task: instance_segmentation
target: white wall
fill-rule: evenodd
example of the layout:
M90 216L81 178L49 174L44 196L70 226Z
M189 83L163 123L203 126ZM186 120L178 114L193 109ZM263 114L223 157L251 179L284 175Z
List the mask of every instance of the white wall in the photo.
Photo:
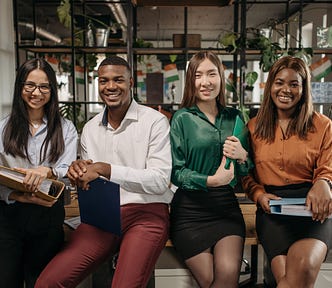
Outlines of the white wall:
M14 32L13 17L12 0L1 0L0 3L0 76L0 118L2 118L9 113L11 106L14 85L15 75L15 59Z

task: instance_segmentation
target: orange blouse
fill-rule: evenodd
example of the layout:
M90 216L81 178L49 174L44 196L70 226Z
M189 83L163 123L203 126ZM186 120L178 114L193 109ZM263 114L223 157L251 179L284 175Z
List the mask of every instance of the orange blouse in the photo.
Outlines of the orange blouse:
M332 180L332 121L327 117L314 111L313 121L316 128L316 132L308 133L307 140L302 140L295 136L285 139L281 130L280 126L276 126L276 134L275 141L269 144L265 141L253 137L256 121L256 117L252 119L248 122L252 152L252 159L254 160L255 166L253 173L248 176L245 176L242 180L243 187L249 198L256 202L259 195L265 192L264 185L268 185L281 186L306 182L310 182L314 183L319 178L324 178Z

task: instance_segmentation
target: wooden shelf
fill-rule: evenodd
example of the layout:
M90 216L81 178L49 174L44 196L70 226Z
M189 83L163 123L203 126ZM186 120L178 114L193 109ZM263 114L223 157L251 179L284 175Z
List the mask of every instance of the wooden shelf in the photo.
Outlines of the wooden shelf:
M127 48L125 47L78 47L77 50L87 53L127 53Z
M133 5L142 6L225 6L232 5L234 1L235 0L204 0L206 1L198 0L132 0Z
M142 55L165 54L194 54L199 51L206 50L211 51L217 54L224 55L232 55L235 53L231 53L221 48L177 48L167 47L165 48L132 48L133 53L137 55ZM21 45L18 49L24 49L32 52L39 53L72 53L72 48L68 46L41 46ZM122 46L116 47L91 47L75 46L74 48L76 52L95 53L127 53L127 47ZM332 48L318 48L313 50L313 54L332 54ZM246 55L262 55L260 50L247 49L245 52Z
M19 49L23 49L29 51L37 53L70 53L72 52L72 47L64 46L55 46L51 47L43 46L19 46ZM81 52L90 53L127 53L127 48L125 47L87 47L75 46L73 48L77 53Z
M21 45L17 47L20 49L23 49L31 52L38 53L71 53L72 51L71 47L65 46L55 46L51 47L39 46L24 46Z

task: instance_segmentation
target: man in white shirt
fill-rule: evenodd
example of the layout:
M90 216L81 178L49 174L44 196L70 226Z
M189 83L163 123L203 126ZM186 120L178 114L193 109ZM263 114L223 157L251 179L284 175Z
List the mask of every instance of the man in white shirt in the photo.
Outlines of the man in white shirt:
M120 237L87 224L81 224L75 232L66 248L51 261L40 276L35 287L75 287L91 272L111 255L119 251L116 269L113 278L112 287L121 288L146 287L157 260L168 238L169 222L168 205L174 193L169 189L171 169L171 155L169 137L169 126L168 119L158 111L142 105L137 104L131 95L133 81L128 63L123 59L117 56L112 56L103 60L98 69L99 83L99 94L106 106L104 111L97 115L86 124L83 130L81 138L81 152L82 160L74 161L67 172L71 182L84 189L88 189L88 183L101 175L120 185L121 219L122 236Z

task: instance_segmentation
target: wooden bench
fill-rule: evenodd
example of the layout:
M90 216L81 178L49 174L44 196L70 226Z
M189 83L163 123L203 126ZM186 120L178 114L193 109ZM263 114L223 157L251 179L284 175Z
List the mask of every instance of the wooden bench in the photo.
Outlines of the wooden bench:
M245 245L251 245L250 273L249 271L250 276L249 278L239 283L239 287L250 287L257 283L258 257L258 241L255 228L255 219L256 205L252 202L244 197L242 194L238 194L239 203L243 214L246 225L246 234ZM79 211L77 198L75 198L75 195L72 195L72 199L70 204L65 206L66 218L74 217L79 215ZM64 225L65 235L65 240L68 240L73 230L66 225ZM154 278L153 276L148 287L151 288L155 287ZM172 243L169 239L164 247L172 247Z

